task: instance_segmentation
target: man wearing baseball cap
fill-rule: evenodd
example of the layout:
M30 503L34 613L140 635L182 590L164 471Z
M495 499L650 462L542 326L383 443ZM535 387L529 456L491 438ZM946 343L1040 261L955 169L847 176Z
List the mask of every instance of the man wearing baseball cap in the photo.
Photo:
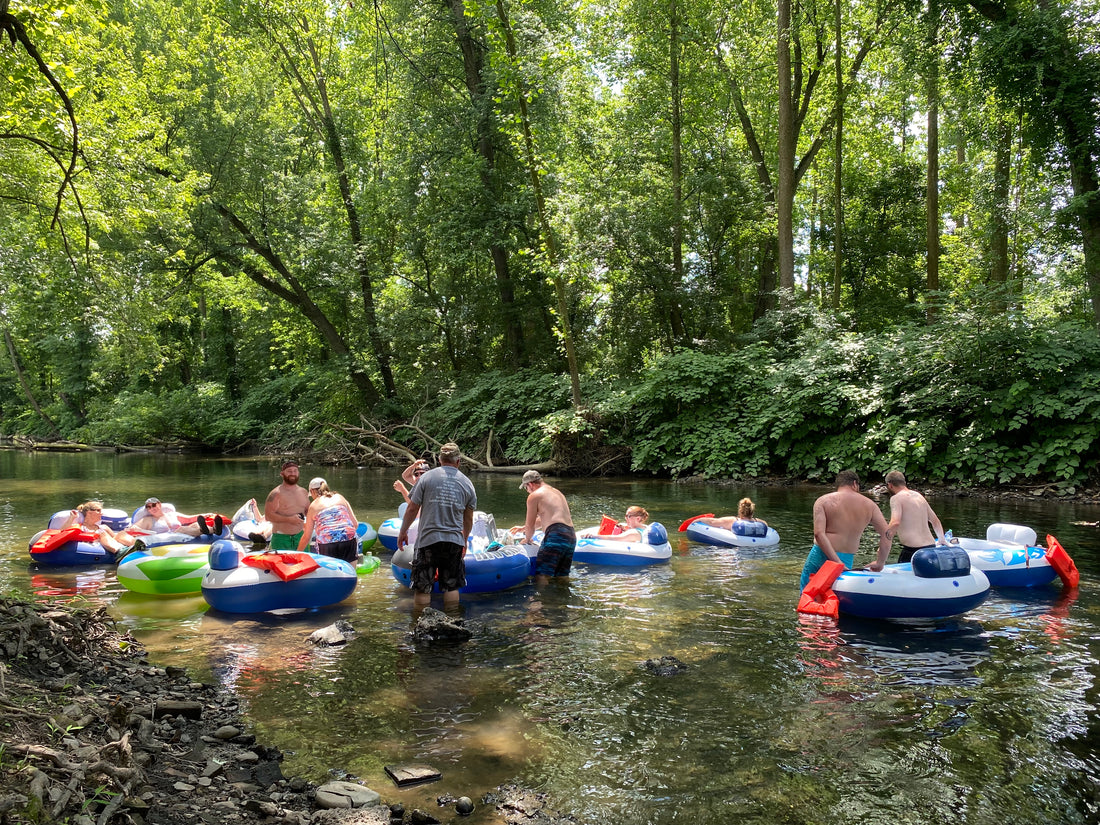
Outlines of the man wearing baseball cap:
M410 493L410 501L405 511L398 537L398 550L408 544L408 531L419 514L420 519L412 568L412 586L415 606L419 609L430 604L433 587L437 579L443 595L444 606L458 605L460 588L466 584L464 557L477 503L476 493L472 483L459 469L461 452L457 444L450 442L440 447L439 466L421 476Z
M548 583L550 577L563 577L569 574L576 545L576 536L568 503L561 491L545 483L537 470L528 470L523 476L519 486L528 492L526 521L524 528L525 542L531 545L537 524L543 526L544 533L536 560L535 571L536 585Z

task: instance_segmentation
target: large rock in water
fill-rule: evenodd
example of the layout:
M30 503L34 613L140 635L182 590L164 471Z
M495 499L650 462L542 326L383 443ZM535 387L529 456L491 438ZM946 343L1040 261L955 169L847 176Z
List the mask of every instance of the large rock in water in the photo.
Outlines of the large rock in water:
M643 665L643 668L656 675L661 676L671 676L676 675L687 670L688 666L674 656L667 655L659 658L646 660Z
M459 644L468 640L472 637L472 632L466 628L461 619L453 619L442 612L429 607L423 611L417 622L413 632L413 637L416 642L427 643Z
M313 644L320 646L334 646L346 644L354 633L354 627L345 620L340 620L330 625L315 631L306 640Z

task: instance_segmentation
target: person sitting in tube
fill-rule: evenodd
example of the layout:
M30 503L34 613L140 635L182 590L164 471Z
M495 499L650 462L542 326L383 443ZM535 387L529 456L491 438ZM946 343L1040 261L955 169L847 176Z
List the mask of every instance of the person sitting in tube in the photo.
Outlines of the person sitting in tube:
M410 503L411 488L415 486L420 477L430 469L430 465L426 460L418 459L403 470L401 479L395 481L393 485L394 490L400 493L406 503Z
M597 537L603 540L609 540L629 542L641 542L648 527L647 521L649 517L648 513L642 506L634 505L625 510L625 522L617 524L621 531L615 535L599 534L599 527L587 528L578 533L578 537Z
M212 534L205 515L189 515L180 513L172 509L166 509L161 501L155 497L149 497L144 505L145 513L132 525L139 530L155 534L174 532L196 537L200 535L220 535L225 527L221 515L213 515L214 529Z
M738 512L737 516L721 517L706 517L695 519L696 523L709 525L726 530L732 530L734 523L738 521L749 521L759 523L767 527L767 522L755 517L755 506L751 498L745 497L740 500L738 507Z
M101 521L103 508L102 501L92 500L81 504L70 512L60 529L64 529L79 526L87 533L92 533L96 536L95 540L106 550L116 554L126 548L134 546L136 539L132 535L124 530L115 531Z

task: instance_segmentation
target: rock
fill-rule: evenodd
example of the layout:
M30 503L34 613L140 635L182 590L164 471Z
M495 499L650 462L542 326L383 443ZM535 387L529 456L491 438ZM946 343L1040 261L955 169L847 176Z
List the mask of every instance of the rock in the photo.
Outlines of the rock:
M319 787L316 792L316 804L323 809L346 808L363 808L378 803L380 799L379 794L364 786L348 782L337 781L328 783Z
M315 645L324 646L335 646L347 643L355 632L351 624L344 620L340 620L326 627L316 630L308 637L307 641Z
M687 670L688 666L673 656L663 656L658 659L649 659L644 662L643 668L658 676L674 676Z
M417 784L441 780L441 773L432 767L425 765L388 765L383 768L399 788Z
M223 725L213 732L213 736L217 739L226 741L234 738L240 735L241 731L237 728L231 725Z
M414 825L438 825L441 821L428 813L415 808L410 815L410 822Z
M434 643L457 644L469 640L472 636L472 632L459 620L453 619L442 612L429 607L425 609L417 621L413 634L414 641L422 643Z
M326 809L315 811L309 821L309 825L391 825L390 812L383 806L379 805L360 809Z
M455 807L458 814L465 816L470 815L474 809L474 805L471 799L468 797L463 796L458 799Z

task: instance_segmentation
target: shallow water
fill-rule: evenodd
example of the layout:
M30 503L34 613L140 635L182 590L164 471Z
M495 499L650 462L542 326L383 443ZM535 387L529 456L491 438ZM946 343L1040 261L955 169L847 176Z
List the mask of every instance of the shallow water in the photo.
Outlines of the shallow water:
M561 481L579 525L640 502L674 534L671 563L635 571L577 566L569 582L463 599L463 614L476 631L472 642L455 649L420 649L410 642L411 599L384 567L361 581L351 599L329 610L285 616L215 616L199 597L149 598L121 590L109 568L33 569L25 548L50 514L92 497L129 510L154 493L186 512L213 509L231 513L250 496L262 500L278 479L278 462L102 454L60 455L0 451L0 592L15 596L106 605L161 664L179 664L239 691L261 740L285 750L284 773L323 782L331 769L349 771L392 800L434 811L440 794L475 798L509 780L551 792L556 808L584 823L991 823L1087 823L1100 819L1097 687L1100 617L1097 584L1100 531L1070 523L1100 518L1097 506L933 499L933 506L956 535L982 536L989 521L1023 523L1059 537L1082 571L1081 589L999 593L962 619L919 624L812 620L795 614L797 578L811 535L810 510L819 487L774 488L694 486L634 478ZM734 552L690 544L674 528L698 512L728 513L748 494L784 539L776 548ZM397 474L371 470L302 467L302 476L323 475L373 525L394 514L399 498L390 487ZM474 476L481 504L503 526L522 521L524 498L513 476ZM440 782L399 791L385 775L384 765L425 762L443 772ZM316 650L304 643L305 635L341 617L358 632L346 649ZM659 678L640 667L646 659L673 655L689 666L677 676ZM490 809L481 805L469 823L494 822Z

